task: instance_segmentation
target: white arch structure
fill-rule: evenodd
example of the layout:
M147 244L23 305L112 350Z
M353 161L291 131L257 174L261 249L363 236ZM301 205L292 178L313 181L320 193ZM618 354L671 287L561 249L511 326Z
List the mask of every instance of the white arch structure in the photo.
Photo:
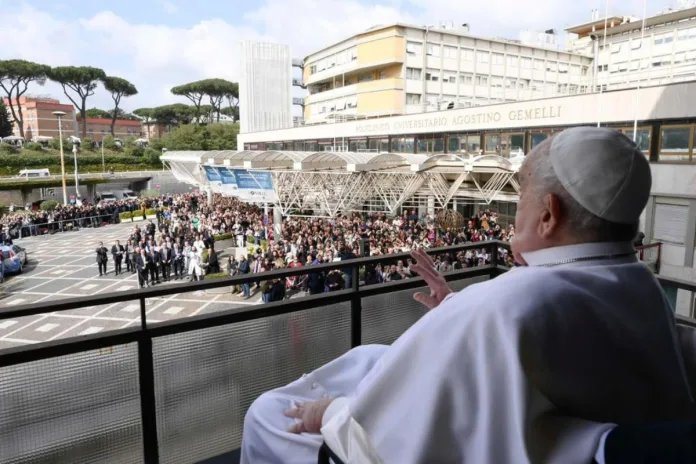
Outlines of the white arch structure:
M267 151L166 151L161 158L179 181L200 187L208 184L202 169L202 165L222 165L232 168L271 171L279 208L285 216L293 210L314 210L318 216L335 217L338 213L348 211L382 211L394 215L404 203L426 201L434 207L445 207L453 198L463 202L490 203L494 201L518 202L519 186L516 177L523 155L508 159L497 155L442 154L430 156L419 154L351 152L304 152L271 150Z

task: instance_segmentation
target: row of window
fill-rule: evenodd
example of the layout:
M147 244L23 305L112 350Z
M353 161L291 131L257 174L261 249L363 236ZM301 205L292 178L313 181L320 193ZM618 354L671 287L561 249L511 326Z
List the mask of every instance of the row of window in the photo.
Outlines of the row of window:
M684 41L696 39L696 27L690 27L663 33L654 34L652 38L652 43L655 45L665 45L674 42L675 37L677 41ZM626 47L630 47L633 51L641 48L643 41L641 38L632 38L634 39L613 43L609 47L612 54L620 53ZM604 50L604 46L600 44L600 51Z
M518 67L525 69L546 70L551 72L568 73L575 75L587 75L588 67L578 64L570 64L565 62L520 56L494 52L454 47L452 46L442 45L442 54L440 44L428 44L426 54L431 56L438 57L442 56L446 58L455 59L459 59L462 61L475 61L479 63L489 63L495 65L506 65L509 67ZM407 42L406 53L415 55L422 54L423 46L421 43L413 42Z
M686 63L696 62L696 49L695 51L681 52L673 54L656 56L649 59L634 60L614 63L610 65L606 64L598 66L598 72L602 73L606 72L615 73L630 71L636 71L640 69L645 69L671 66Z
M352 47L352 48L341 51L323 59L317 61L309 66L309 71L310 75L344 64L349 63L357 59L357 47Z

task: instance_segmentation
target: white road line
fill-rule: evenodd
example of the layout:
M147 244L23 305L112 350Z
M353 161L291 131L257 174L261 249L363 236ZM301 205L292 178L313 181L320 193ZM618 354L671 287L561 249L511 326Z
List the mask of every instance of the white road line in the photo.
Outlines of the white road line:
M92 334L97 333L103 330L103 327L100 327L92 326L81 332L80 333L79 335L88 335Z
M0 329L6 329L18 323L18 321L12 320L5 320L1 322L0 323Z
M208 306L217 300L221 295L216 295L213 299L207 302L201 306L191 314L191 316L195 316L199 314L201 312Z
M185 309L183 307L173 306L174 307L170 307L164 311L164 314L171 314L175 315L180 313L180 312Z
M35 329L35 331L40 332L48 332L58 327L59 327L60 324L50 323L46 323Z

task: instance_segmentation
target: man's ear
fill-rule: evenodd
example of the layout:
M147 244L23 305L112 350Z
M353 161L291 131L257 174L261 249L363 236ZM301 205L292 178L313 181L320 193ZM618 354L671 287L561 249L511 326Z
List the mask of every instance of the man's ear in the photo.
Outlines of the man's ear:
M543 198L542 204L543 206L540 213L540 219L538 229L539 236L546 239L552 236L558 229L562 221L563 208L559 197L552 193L547 193Z

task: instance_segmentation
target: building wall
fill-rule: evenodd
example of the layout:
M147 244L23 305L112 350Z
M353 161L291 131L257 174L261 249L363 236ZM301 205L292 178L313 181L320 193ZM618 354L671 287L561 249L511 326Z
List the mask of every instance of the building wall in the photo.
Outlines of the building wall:
M324 50L320 56L311 55L305 62L305 81L309 86L310 95L305 100L305 120L313 124L340 115L363 115L362 110L344 106L343 101L347 95L346 89L340 90L344 81L360 74L365 67L387 69L397 68L406 81L399 104L391 108L391 113L417 113L436 110L450 106L460 108L586 92L590 79L591 57L508 42L479 38L454 31L395 26L359 35L348 49L345 41Z
M244 143L301 140L315 140L319 138L384 136L404 134L458 132L488 130L510 130L518 128L566 126L597 123L599 117L603 123L624 123L629 127L636 117L638 121L661 120L677 120L696 116L696 108L688 97L696 93L696 81L663 86L645 87L638 93L634 90L622 90L528 101L411 115L310 126L251 134L239 134L238 146L243 147ZM673 157L675 161L690 161L693 156L693 127L687 126L683 134L667 133L654 135L673 142L673 147L664 153L664 157Z
M16 108L21 106L25 136L25 140L30 140L34 137L41 136L53 137L58 135L58 118L52 114L55 111L62 111L66 113L62 118L61 128L65 135L75 135L75 111L72 105L61 104L58 100L50 98L36 98L23 96L19 98L19 102L14 102ZM19 129L12 119L11 112L10 116L13 123L13 131L15 135L20 136ZM9 111L9 103L7 98L2 99Z
M292 115L292 58L289 46L257 42L245 41L241 45L242 69L241 78L239 83L240 99L243 103L240 107L240 132L251 132L289 128L293 126Z
M101 142L103 138L111 133L111 120L99 118L87 118L87 137L95 141ZM134 137L138 138L141 136L142 128L141 121L123 120L116 120L114 127L114 137L123 139L127 137ZM78 118L78 125L80 133L82 128L80 120Z

